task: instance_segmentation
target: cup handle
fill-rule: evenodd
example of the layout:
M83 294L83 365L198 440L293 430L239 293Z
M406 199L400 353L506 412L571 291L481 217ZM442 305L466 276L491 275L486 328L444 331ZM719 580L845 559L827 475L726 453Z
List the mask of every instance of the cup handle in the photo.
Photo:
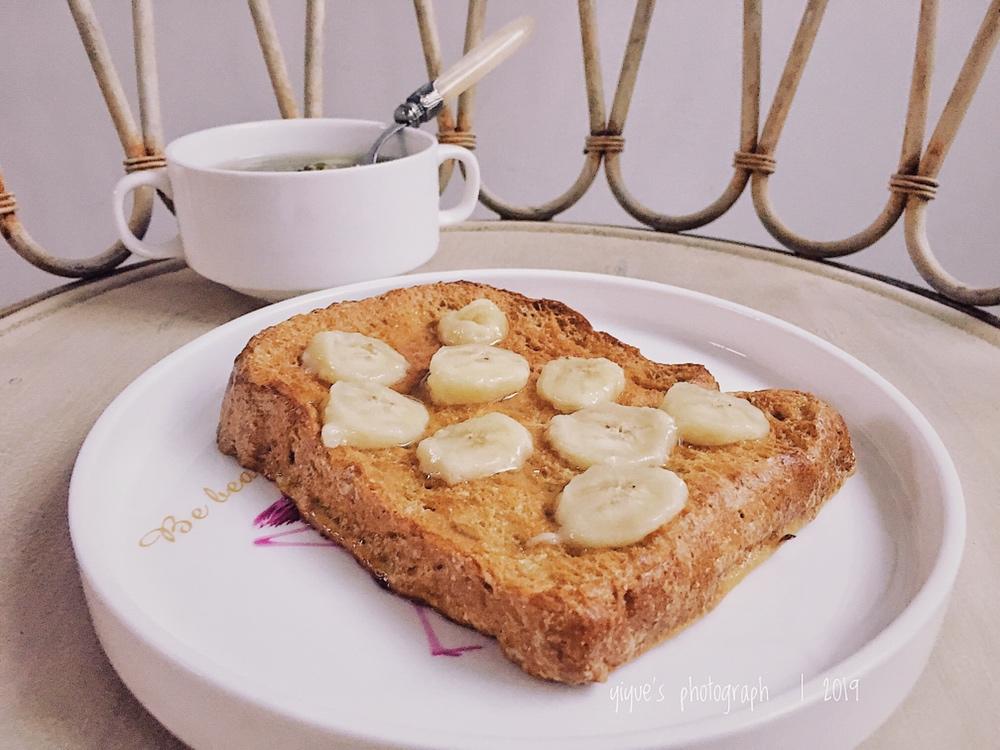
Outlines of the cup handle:
M136 237L129 227L125 212L125 200L129 193L143 186L150 186L159 190L172 199L172 190L166 168L139 171L125 176L118 182L113 191L112 204L113 214L117 230L123 244L135 254L152 259L182 258L184 254L179 234L163 242L149 242Z
M450 226L466 220L472 213L477 205L480 188L480 169L476 156L468 149L451 144L437 145L437 153L439 164L450 159L454 159L464 165L464 191L458 203L451 208L439 210L439 220L440 226Z

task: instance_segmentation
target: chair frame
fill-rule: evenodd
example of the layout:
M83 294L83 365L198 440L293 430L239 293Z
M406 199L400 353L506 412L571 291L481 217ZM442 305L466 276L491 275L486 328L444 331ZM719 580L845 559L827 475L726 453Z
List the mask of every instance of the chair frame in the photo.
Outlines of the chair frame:
M930 286L951 301L974 306L1000 305L1000 286L977 287L953 277L934 255L927 233L927 210L938 189L937 177L1000 38L1000 0L991 0L945 106L925 144L927 114L940 0L921 0L906 114L897 169L889 178L889 198L869 225L849 236L833 241L813 240L792 230L777 214L769 195L770 180L777 168L775 152L829 0L808 0L763 125L760 121L762 0L743 1L742 76L739 144L733 158L733 175L717 199L697 212L681 215L662 213L643 204L629 192L621 167L625 146L624 129L656 3L652 0L637 0L610 112L606 108L598 43L595 0L577 0L589 125L580 174L563 193L539 205L518 205L499 195L483 183L479 201L504 219L547 221L570 208L588 191L603 165L612 194L625 211L644 225L662 232L681 232L702 227L726 213L749 185L754 208L763 226L784 247L801 256L818 259L851 255L872 246L903 217L905 241L913 265ZM123 149L126 172L164 167L152 0L132 0L132 13L139 108L138 124L132 112L90 0L67 1ZM247 0L281 117L322 117L325 0L305 0L305 64L303 106L300 112L268 0ZM21 258L59 277L86 278L107 274L130 256L119 241L92 258L65 261L35 242L17 215L17 203L0 173L0 233ZM460 95L456 107L445 106L438 115L438 141L476 148L473 126L475 88ZM412 0L429 79L436 78L443 65L433 0ZM149 227L156 196L146 187L136 192L130 219L131 230L140 238ZM469 0L464 45L466 51L483 39L487 0ZM452 175L452 162L441 168L442 190ZM172 212L170 201L160 194L161 203Z

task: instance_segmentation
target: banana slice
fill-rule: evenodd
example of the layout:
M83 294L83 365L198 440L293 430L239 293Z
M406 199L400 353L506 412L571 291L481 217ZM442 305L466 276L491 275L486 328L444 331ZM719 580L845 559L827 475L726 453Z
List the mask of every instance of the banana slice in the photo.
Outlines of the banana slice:
M688 492L685 482L673 472L655 466L620 466L600 465L591 467L571 480L558 498L555 518L560 527L560 537L569 544L588 547L619 547L637 542L676 516L686 504Z
M744 440L764 438L770 433L769 421L763 412L745 399L685 382L679 382L672 386L665 395L661 408L672 416L677 424L680 438L683 442L703 446L719 446Z
M537 382L537 390L540 396L551 403L562 412L571 412L601 403L615 401L625 388L625 375L621 366L603 357L595 358L563 357L548 362L542 369Z
M334 383L338 381L369 382L388 386L398 382L406 375L408 364L407 359L383 341L354 332L334 331L324 331L314 335L301 358L303 366L328 382Z
M429 413L422 404L385 386L372 383L353 383L341 381L331 385L324 416L324 424L321 435L324 445L331 448L343 445L369 449L406 445L418 439L423 434L429 420Z
M492 345L500 341L508 334L508 324L506 315L492 300L481 298L473 301L458 310L451 311L442 316L438 323L438 337L444 345L480 344Z
M441 429L418 444L416 452L421 470L428 475L442 478L449 484L490 476L497 473L520 469L533 450L532 438L527 429L512 418L497 412L491 412Z
M441 347L430 360L428 377L426 382L431 398L435 403L447 405L484 403L500 399L518 392L527 382L530 372L530 366L525 358L511 351L492 346L477 344Z
M582 409L570 415L557 415L552 418L547 429L547 438L554 449L567 461L580 468L586 468L596 464L614 464L659 465L664 463L670 451L676 443L676 427L672 418L664 412L656 408L626 406L615 403L608 403Z

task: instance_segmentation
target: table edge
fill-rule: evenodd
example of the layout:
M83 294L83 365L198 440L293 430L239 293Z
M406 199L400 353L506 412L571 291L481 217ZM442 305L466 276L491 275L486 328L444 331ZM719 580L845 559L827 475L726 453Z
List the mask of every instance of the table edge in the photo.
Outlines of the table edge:
M0 308L0 321L27 308L60 295L93 286L95 294L141 279L185 268L187 263L180 259L157 259L155 260L146 260L116 267L111 271L101 275L74 280L43 291L11 304ZM125 279L121 277L137 275L137 279ZM160 267L151 270L155 265Z
M953 300L931 288L922 286L885 274L838 261L822 258L811 258L797 254L789 250L705 235L689 233L685 233L685 236L742 246L769 252L821 266L831 267L868 278L914 294L968 315L978 320L1000 329L1000 316L982 308Z
M553 222L494 220L482 220L462 223L442 230L446 232L519 231L615 236L655 242L662 241L695 246L707 241L718 245L714 250L724 250L725 246L762 251L809 266L835 269L867 279L919 297L958 312L1000 331L1000 316L978 307L956 302L933 290L884 274L833 260L808 258L784 249L701 234L660 232L650 229L611 224L593 224L585 222ZM118 267L108 274L96 277L78 280L57 286L0 309L0 321L28 308L61 295L84 289L91 291L84 299L138 280L179 270L186 266L183 260L172 259L168 260L149 260Z
M807 267L836 269L887 285L964 314L1000 330L1000 316L978 307L954 301L934 290L884 274L837 261L807 257L782 248L778 248L737 240L689 232L663 232L646 228L612 224L593 224L585 222L544 222L501 220L485 220L464 223L443 231L491 231L495 230L564 232L572 234L589 234L624 237L654 242L660 240L691 246L703 245L699 241L707 241L719 245L718 251L725 246L763 251Z

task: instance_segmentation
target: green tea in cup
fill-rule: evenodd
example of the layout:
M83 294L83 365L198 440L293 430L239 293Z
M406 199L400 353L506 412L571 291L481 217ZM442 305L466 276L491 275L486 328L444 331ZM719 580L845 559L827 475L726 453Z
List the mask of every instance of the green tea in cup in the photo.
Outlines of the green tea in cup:
M350 155L309 152L305 153L275 154L242 158L221 164L218 168L232 171L271 172L303 172L331 170L357 166L361 163L364 154ZM379 156L378 163L390 161L397 157L389 156Z

